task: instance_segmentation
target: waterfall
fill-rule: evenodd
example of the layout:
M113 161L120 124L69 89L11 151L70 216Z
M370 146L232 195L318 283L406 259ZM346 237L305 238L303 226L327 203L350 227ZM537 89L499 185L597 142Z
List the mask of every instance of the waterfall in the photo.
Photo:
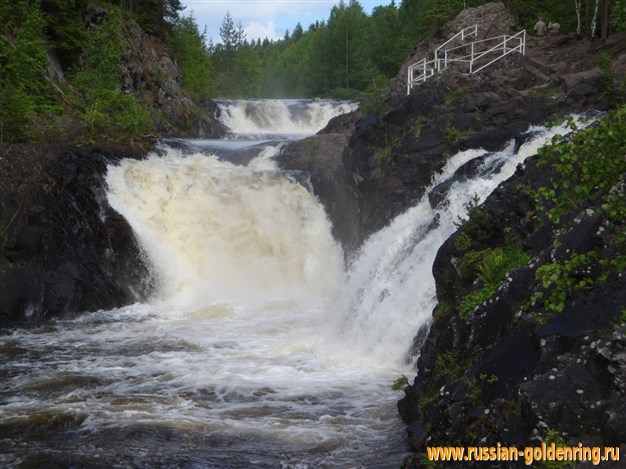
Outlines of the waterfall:
M274 134L286 135L296 138L314 134L326 126L331 119L342 114L355 110L358 105L353 102L315 99L317 100L222 100L217 102L219 109L218 117L236 136L248 138L261 135Z
M189 141L187 146L168 144L142 161L126 160L107 168L108 200L130 223L155 273L156 295L147 302L109 311L98 311L36 327L14 330L0 338L0 374L8 377L0 388L0 427L3 449L0 460L6 466L50 464L61 466L84 465L91 461L106 467L245 467L398 466L407 451L391 385L400 374L414 374L413 339L417 330L428 326L436 298L431 268L438 247L449 236L475 196L482 200L554 134L567 129L531 129L527 143L517 150L512 142L500 152L469 150L453 155L427 191L438 195L432 207L428 195L367 240L349 265L344 265L342 249L331 236L331 225L322 206L310 192L277 168L272 159L282 144L274 138L260 143L251 133L307 133L353 105L328 102L221 102L222 118L240 133L228 142ZM468 162L477 163L476 177L461 177L458 168ZM250 146L256 148L246 159L231 156ZM275 118L262 117L269 107Z
M517 149L514 140L499 152L488 153L480 149L462 151L451 157L441 172L436 174L419 203L394 219L389 225L368 238L348 268L348 278L342 308L345 313L340 326L344 334L358 352L388 363L400 363L404 360L414 361L416 351L413 339L420 328L427 327L436 304L435 285L432 268L439 246L456 230L456 224L465 218L469 203L482 203L501 182L511 177L517 166L548 142L555 135L567 132L567 127L552 128L532 127L526 134L526 142ZM473 178L459 177L455 172L469 161L479 161ZM442 186L447 188L442 200L433 207L428 195Z
M109 170L107 177L110 205L128 220L150 258L158 281L158 292L160 299L189 305L223 301L249 301L287 297L310 300L334 293L343 282L342 250L332 237L330 224L322 207L304 187L281 174L265 154L251 162L248 166L236 165L197 153L183 158L178 150L168 147L165 155L153 156L144 161L127 160Z

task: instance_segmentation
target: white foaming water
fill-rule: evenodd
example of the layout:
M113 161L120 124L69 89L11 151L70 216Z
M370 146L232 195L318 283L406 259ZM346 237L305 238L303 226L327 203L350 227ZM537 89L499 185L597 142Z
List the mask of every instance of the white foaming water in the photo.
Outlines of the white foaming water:
M107 180L111 205L129 221L152 262L159 285L159 296L162 300L187 305L275 298L304 298L311 300L331 294L342 284L341 250L332 237L329 224L323 209L303 186L284 177L267 158L267 154L254 160L246 167L220 161L215 157L196 154L182 159L178 150L170 149L165 156L153 156L144 161L127 160L109 170Z
M269 134L277 134L299 138L316 133L326 126L330 119L345 113L353 111L358 107L357 103L328 100L224 100L218 102L220 111L218 116L221 122L228 127L237 135L252 136L261 136Z
M244 167L197 154L184 157L175 149L142 161L126 161L108 170L109 201L131 224L153 266L159 284L155 298L147 304L89 314L32 329L11 331L0 338L0 371L7 378L0 389L0 428L4 436L1 462L8 466L44 460L62 465L97 463L112 466L259 467L397 467L406 449L391 384L401 373L412 373L405 361L416 331L429 320L435 300L431 267L438 246L448 237L474 193L483 199L528 156L560 129L542 132L515 154L512 145L496 154L470 150L453 156L432 185L448 180L462 164L482 155L486 177L453 183L439 209L432 210L426 198L370 238L347 270L342 266L343 253L331 237L329 221L313 196L273 166L272 147ZM36 428L35 435L27 449L23 446L24 435ZM40 432L61 436L41 441ZM488 169L498 163L499 171Z

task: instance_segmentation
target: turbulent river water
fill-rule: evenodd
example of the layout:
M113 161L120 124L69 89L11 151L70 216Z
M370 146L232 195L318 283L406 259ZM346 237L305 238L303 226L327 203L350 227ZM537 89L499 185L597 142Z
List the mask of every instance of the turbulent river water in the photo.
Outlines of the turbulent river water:
M367 240L350 264L345 266L342 249L332 237L330 223L317 199L295 179L280 171L272 159L286 141L315 133L333 116L353 109L353 104L328 101L222 101L220 119L233 130L228 140L192 140L164 143L159 151L142 161L126 160L108 169L109 203L129 221L153 270L155 293L149 302L52 321L36 327L3 331L0 341L0 465L7 467L300 467L397 467L407 452L403 426L395 410L399 396L390 386L399 375L412 376L415 358L410 353L416 331L427 325L436 300L431 268L438 247L452 232L473 196L482 200L521 163L561 129L531 129L526 143L517 149L513 142L500 152L488 154L479 148L452 156L442 173L434 176L432 188L449 180L464 163L482 157L480 177L451 183L443 202L434 210L426 198Z

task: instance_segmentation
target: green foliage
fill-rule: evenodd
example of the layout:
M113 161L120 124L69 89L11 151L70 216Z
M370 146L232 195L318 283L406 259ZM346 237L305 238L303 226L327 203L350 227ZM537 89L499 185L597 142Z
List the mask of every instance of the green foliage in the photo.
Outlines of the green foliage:
M610 248L601 251L573 252L565 259L540 266L535 273L539 284L538 289L530 300L541 305L548 311L558 313L564 310L567 299L578 291L603 285L608 279L626 270L626 234L624 228L626 217L626 198L624 194L626 167L626 140L623 133L626 128L626 105L621 105L595 124L582 131L578 132L567 140L562 137L553 139L553 145L543 149L544 164L551 164L556 173L547 186L538 188L535 194L540 210L544 211L558 229L564 229L564 220L579 212L583 206L593 204L594 210L606 220L602 227L603 237L611 243Z
M184 8L180 0L110 0L111 4L119 5L126 11L133 13L139 23L146 32L161 38L168 38L173 26L179 20L179 14Z
M553 429L549 429L544 440L545 444L549 447L553 444L557 447L567 447L568 445L561 433ZM539 467L547 469L558 469L570 466L575 463L572 461L555 461L545 460L543 461L538 461Z
M33 134L32 126L34 118L41 108L50 104L50 98L47 94L49 87L45 79L47 62L45 30L45 22L37 1L20 0L8 5L3 5L0 11L0 20L6 25L6 29L0 37L0 143L24 141L30 139Z
M540 208L552 207L546 211L550 220L558 225L564 215L582 206L582 202L591 198L596 194L602 194L606 214L611 221L621 222L626 217L626 202L617 200L614 189L621 183L626 172L626 140L623 135L626 124L626 105L622 105L610 113L597 124L575 134L568 143L563 135L553 137L551 146L542 148L543 164L552 163L559 177L553 178L550 185L539 188L534 196ZM575 128L574 120L569 118L570 125Z
M434 318L435 317L444 316L448 314L453 311L453 306L449 300L443 300L439 301L433 313Z
M469 362L469 357L462 357L462 352L458 350L450 350L436 357L435 364L439 375L445 376L452 380L459 379L465 372Z
M497 285L494 289L493 285L485 285L479 290L472 292L463 297L458 307L459 311L459 315L463 318L467 318L470 312L477 306L483 303L493 296L497 290Z
M368 61L365 67L365 73L370 77L371 81L366 90L366 94L361 105L361 109L368 114L375 114L380 115L391 109L391 106L386 102L385 97L389 82L388 78L384 76L372 62Z
M180 68L182 77L181 84L184 91L195 100L199 100L213 96L212 65L209 51L206 42L205 34L200 33L194 16L188 16L181 19L176 25L173 31L172 42L177 60Z
M91 133L95 135L105 134L119 136L140 134L146 130L150 124L150 117L140 104L134 95L123 93L119 87L122 80L122 54L124 50L124 42L120 30L120 18L113 16L102 25L88 31L84 53L85 59L81 67L75 69L73 74L74 82L82 96L80 118Z
M456 247L462 252L466 252L475 246L480 246L485 244L492 237L493 223L493 219L491 214L478 205L479 197L475 196L466 206L467 212L467 219L459 219L455 224L459 229L459 236L455 243Z
M216 93L222 96L248 96L277 98L294 97L325 97L363 99L365 108L369 112L380 114L388 109L385 99L388 81L397 74L400 65L415 43L397 32L402 29L402 15L394 3L375 8L369 17L357 0L336 4L330 12L328 20L311 25L306 32L299 27L282 40L274 42L257 40L248 41L237 39L235 20L226 18L222 28L228 40L216 47L212 55L215 73L219 82ZM253 50L259 61L257 65L247 60L245 70L253 72L237 76L236 82L247 81L253 84L238 87L227 77L232 77L232 63L239 50L246 48Z
M445 96L444 99L445 102L448 107L451 107L454 102L470 95L470 92L467 90L457 90Z
M435 394L433 395L421 394L418 400L418 408L423 412L426 406L437 400L437 395Z
M599 67L605 74L602 86L603 94L614 103L622 103L626 101L626 76L618 76L612 66L612 60L609 54L605 52L599 54L598 61Z
M404 375L403 375L396 379L392 385L392 390L395 391L402 391L408 384L408 378Z
M498 383L500 381L499 380L498 376L493 374L489 375L484 374L480 374L479 379L480 377L480 380L488 384L494 385Z
M512 246L505 249L499 248L486 249L478 252L472 251L464 256L461 266L462 271L467 275L474 272L478 272L478 276L484 285L477 291L471 292L462 299L459 305L459 315L464 318L477 306L492 297L497 291L500 284L510 270L524 265L529 261L529 257L523 251L519 246Z
M66 69L77 64L84 43L86 32L81 15L82 11L87 7L87 0L42 0L41 5L41 10L45 18L46 24L46 33L53 48L62 66Z
M453 126L449 120L442 130L442 139L449 144L453 144L458 142L461 138L461 134L458 129Z
M543 305L547 310L559 313L563 311L566 299L573 291L592 286L595 284L594 276L585 273L588 271L583 267L588 266L597 256L595 252L590 252L585 254L575 254L567 260L561 263L556 262L542 265L536 270L536 277L540 282L543 289L548 291L548 295L540 295L543 300ZM539 300L540 296L536 296L534 300Z
M621 31L626 30L626 1L622 0L617 0L619 1L614 2L613 7L611 13L611 23L613 27L616 31Z
M427 9L424 14L423 19L427 24L432 25L435 29L439 29L443 24L452 19L460 12L463 7L463 2L458 0L439 0L431 3L431 7Z
M528 255L518 246L512 246L505 249L497 248L492 249L483 259L479 266L479 276L485 284L499 284L504 278L507 272L514 268L520 267L528 263L529 259Z

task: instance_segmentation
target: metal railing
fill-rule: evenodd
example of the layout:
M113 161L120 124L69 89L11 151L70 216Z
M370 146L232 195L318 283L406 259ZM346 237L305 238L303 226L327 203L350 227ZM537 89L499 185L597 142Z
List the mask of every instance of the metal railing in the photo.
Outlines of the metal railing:
M444 68L454 63L468 63L468 73L473 74L478 72L491 65L511 53L518 52L525 56L526 44L526 31L523 30L512 36L504 35L477 41L452 48L444 50L444 57L438 60L444 64L439 63L439 69ZM458 55L459 51L467 53L464 55ZM481 60L487 58L486 63L481 63Z
M478 26L476 23L475 25L465 28L460 32L456 34L449 39L435 50L434 55L435 64L438 71L440 70L440 61L438 60L439 52L446 46L460 37L460 40L465 40L466 37L472 36L476 36L478 31Z
M433 60L423 59L408 67L407 86L407 95L409 94L413 86L425 81L429 77L453 64L467 64L469 74L474 74L484 69L510 54L516 52L525 55L526 51L526 31L523 30L512 36L504 35L472 42L449 48L443 48L459 37L463 40L468 36L477 34L477 26L475 25L458 33L436 49Z
M407 88L407 95L410 94L410 91L414 85L424 81L435 74L436 70L434 66L435 60L426 61L428 60L423 59L408 67Z

